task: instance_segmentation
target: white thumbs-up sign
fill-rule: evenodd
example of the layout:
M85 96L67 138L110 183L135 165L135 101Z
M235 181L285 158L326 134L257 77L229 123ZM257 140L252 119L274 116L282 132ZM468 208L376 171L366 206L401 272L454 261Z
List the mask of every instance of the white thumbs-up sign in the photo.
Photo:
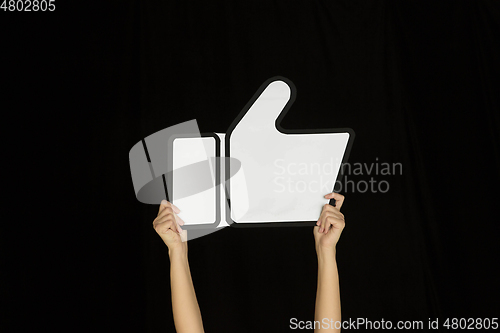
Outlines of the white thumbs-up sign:
M150 135L132 147L129 154L131 174L135 192L138 200L145 203L156 204L166 198L180 209L179 215L184 221L183 229L189 230L188 239L200 237L228 226L305 225L314 225L321 213L322 206L329 202L323 196L333 191L336 181L340 181L340 168L347 160L355 133L349 128L312 130L285 130L279 124L295 100L296 89L287 78L275 77L264 83L235 120L226 133L210 133L200 134L196 121L192 120L169 127Z
M340 179L340 168L347 160L355 133L349 128L293 131L282 129L279 123L295 100L295 88L289 80L281 77L275 77L264 83L230 127L225 137L226 155L241 162L241 168L235 177L226 177L226 188L230 202L230 209L226 215L226 220L236 226L254 226L272 223L282 223L288 225L299 222L316 222L323 206L330 200L324 198L325 194L332 192L336 181ZM230 166L227 165L225 172L230 173Z

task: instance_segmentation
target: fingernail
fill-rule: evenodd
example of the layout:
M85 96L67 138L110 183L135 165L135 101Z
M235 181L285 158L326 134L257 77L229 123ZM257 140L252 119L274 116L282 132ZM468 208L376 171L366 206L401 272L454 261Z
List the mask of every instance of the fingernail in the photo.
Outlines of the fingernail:
M162 199L161 204L166 205L169 203L165 200L163 200Z

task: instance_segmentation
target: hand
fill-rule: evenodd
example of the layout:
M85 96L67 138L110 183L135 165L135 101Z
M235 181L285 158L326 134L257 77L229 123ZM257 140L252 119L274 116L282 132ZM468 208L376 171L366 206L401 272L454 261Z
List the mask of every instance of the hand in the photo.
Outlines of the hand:
M153 227L168 247L170 251L181 248L186 248L187 230L182 230L180 225L184 225L184 221L179 217L176 214L180 213L179 208L164 199L160 205L159 211L157 216L153 222Z
M344 201L344 196L337 193L331 193L324 196L328 199L335 199L336 201L335 207L331 205L327 204L324 205L320 216L313 230L317 252L319 249L334 250L345 224L344 215L339 211Z

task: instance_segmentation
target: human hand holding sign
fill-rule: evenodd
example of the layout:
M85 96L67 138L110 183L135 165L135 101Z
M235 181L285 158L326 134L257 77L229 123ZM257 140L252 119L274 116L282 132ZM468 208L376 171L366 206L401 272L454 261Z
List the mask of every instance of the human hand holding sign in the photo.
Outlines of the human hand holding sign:
M157 196L163 195L161 185L165 187L165 195L181 207L185 213L191 209L201 212L199 205L183 206L177 200L192 196L216 186L221 186L220 196L214 191L209 201L219 205L220 212L203 219L200 223L210 222L210 229L201 229L200 236L213 232L218 224L217 216L221 216L219 220L237 226L257 226L271 223L285 226L300 223L314 224L319 208L323 207L320 216L313 229L318 259L318 283L315 313L315 320L320 321L326 318L340 322L340 296L335 248L345 224L344 215L339 211L345 198L337 193L330 193L323 197L320 193L331 191L335 182L340 180L340 166L347 161L354 133L351 129L345 128L314 130L284 130L280 124L295 98L295 89L292 83L284 78L276 77L265 82L231 125L226 134L215 133L220 137L220 142L214 139L199 149L204 157L201 161L193 161L206 168L206 173L195 172L196 176L203 176L209 186L199 187L200 181L196 178L194 189L185 189L189 195L180 196L174 192L173 199L167 195L167 189L181 184L178 156L164 149L171 147L180 147L182 142L202 142L196 126L183 126L150 136L131 150L130 157L131 170L136 194L141 202L156 202ZM203 324L190 273L187 255L187 232L180 227L185 224L177 215L181 211L168 201L162 201L158 214L153 223L154 228L169 249L172 302L172 308L177 332L203 332ZM223 159L223 163L205 163L209 156L215 161ZM325 204L326 199L336 199L335 206ZM193 220L185 216L188 229ZM186 174L187 179L193 179L191 174ZM325 331L322 326L316 333ZM199 135L191 139L194 132ZM328 331L339 331L330 327ZM165 173L167 181L161 177ZM239 163L230 163L232 159ZM183 151L192 152L191 148Z
M171 251L182 247L186 247L187 234L187 230L182 230L181 226L184 225L184 221L176 215L181 212L176 206L165 200L163 200L160 205L158 214L153 223L153 227L158 234Z
M335 206L328 204L324 205L320 216L313 230L317 251L322 250L333 251L345 226L345 222L344 215L339 211L344 201L344 196L334 192L326 195L325 198L335 200Z
M328 319L329 325L322 325L314 330L315 333L324 332L340 332L340 326L334 326L340 324L341 318L340 290L339 285L339 279L336 260L336 246L345 224L344 215L339 211L344 201L344 196L337 193L325 194L325 198L335 200L335 207L328 204L324 205L320 216L313 230L316 247L318 263L318 277L315 310L315 320L324 323L324 319Z
M172 301L172 308L175 326L178 333L202 333L204 332L201 314L194 289L190 272L187 253L187 230L182 230L181 226L185 224L183 220L176 215L181 212L179 208L164 199L160 205L159 211L157 216L153 222L153 226L155 230L169 248L170 270L170 277Z

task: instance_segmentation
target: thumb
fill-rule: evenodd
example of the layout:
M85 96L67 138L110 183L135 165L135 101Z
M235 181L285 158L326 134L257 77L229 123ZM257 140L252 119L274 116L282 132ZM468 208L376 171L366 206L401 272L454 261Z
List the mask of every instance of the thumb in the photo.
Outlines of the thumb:
M168 207L172 207L172 210L177 214L181 213L180 212L180 209L178 207L166 200L162 200L161 203L162 206ZM161 207L160 208L161 210Z
M338 193L334 192L333 192L323 196L326 198L335 200L335 206L333 206L337 208L340 210L345 198L344 196Z
M291 98L291 89L289 85L283 81L285 78L273 78L264 83L249 102L249 106L243 117L236 126L241 130L250 130L256 126L260 128L266 127L265 128L270 131L276 131L275 125L275 121Z

